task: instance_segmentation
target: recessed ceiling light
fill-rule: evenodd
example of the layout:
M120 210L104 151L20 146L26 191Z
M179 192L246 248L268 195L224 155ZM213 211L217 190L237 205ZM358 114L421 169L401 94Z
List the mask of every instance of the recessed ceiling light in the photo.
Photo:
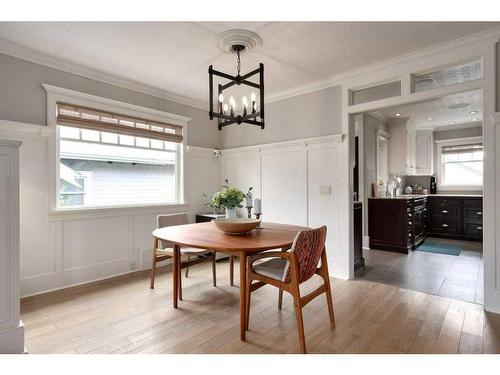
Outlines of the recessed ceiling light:
M396 113L395 114L396 117L400 117L401 115L402 114L398 112Z
M473 122L480 120L477 118L473 118L472 121L475 121Z
M449 105L448 108L451 109L458 109L463 108L469 106L469 103L461 102L463 103L458 103Z
M449 124L455 124L455 121L450 121Z
M428 118L427 116L427 120L433 120L433 117L429 116Z
M472 111L470 111L469 114L476 114L479 112L474 110Z

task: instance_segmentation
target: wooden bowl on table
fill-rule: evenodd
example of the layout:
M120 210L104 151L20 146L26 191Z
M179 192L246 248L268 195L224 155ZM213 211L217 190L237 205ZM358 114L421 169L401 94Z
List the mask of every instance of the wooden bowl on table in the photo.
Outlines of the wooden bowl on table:
M218 218L212 221L217 228L223 232L233 235L238 235L247 233L256 228L259 224L260 220L256 219L240 218L230 218L232 219L224 218Z

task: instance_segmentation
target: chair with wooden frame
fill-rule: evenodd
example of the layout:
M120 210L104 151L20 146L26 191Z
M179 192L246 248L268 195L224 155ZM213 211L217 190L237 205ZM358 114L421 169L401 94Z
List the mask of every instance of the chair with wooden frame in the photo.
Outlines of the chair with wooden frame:
M267 284L273 285L279 288L278 308L282 309L283 290L293 295L296 319L301 351L306 353L302 308L320 294L325 293L331 326L335 328L335 321L332 295L329 278L325 244L326 234L326 226L315 229L303 231L298 233L289 252L285 250L261 253L248 257L246 295L247 300L246 309L246 317L247 331L249 326L250 298L252 292ZM323 284L312 292L302 297L300 293L300 284L308 280L317 273L323 280ZM254 262L267 258L271 259L258 263Z
M186 247L181 247L181 258L180 267L181 269L185 268L186 270L185 277L188 277L188 267L200 263L210 261L212 262L212 270L213 286L216 286L216 252L208 251L203 249L199 249ZM154 237L151 275L150 288L154 289L155 276L157 263L169 259L173 258L173 252L172 245L166 241L161 241ZM157 218L157 228L159 228L178 225L189 224L189 219L187 214L183 213L184 214L159 215ZM179 299L182 300L181 272L179 272L179 279L178 283L179 287ZM188 258L183 262L182 258ZM193 257L197 257L194 259L190 259Z

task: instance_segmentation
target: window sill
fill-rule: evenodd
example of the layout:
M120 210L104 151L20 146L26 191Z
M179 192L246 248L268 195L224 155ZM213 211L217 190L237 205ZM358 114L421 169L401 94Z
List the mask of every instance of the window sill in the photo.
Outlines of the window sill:
M461 185L463 186L455 185L438 185L438 192L441 191L483 191L483 185Z
M186 212L188 207L188 203L173 203L171 204L154 204L123 206L99 207L77 208L60 208L48 211L48 221L51 222L79 220L99 218L138 215Z

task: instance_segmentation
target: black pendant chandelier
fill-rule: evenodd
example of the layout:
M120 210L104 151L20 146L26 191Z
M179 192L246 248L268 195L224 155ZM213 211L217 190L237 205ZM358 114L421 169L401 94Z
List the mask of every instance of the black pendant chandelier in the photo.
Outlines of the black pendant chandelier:
M244 52L248 47L242 43L231 44L226 50L237 55L237 74L234 76L213 69L211 64L208 69L209 77L209 116L211 120L217 118L219 130L228 125L245 123L258 126L264 129L264 66L261 62L258 68L244 75L240 74L241 63L240 54ZM235 86L249 87L249 94L241 97L241 106L237 107L235 98L231 95L225 95L225 90ZM220 77L224 79L225 83L218 83L215 89L214 76ZM214 110L214 92L218 93L216 99L217 106ZM258 76L258 84L251 80L253 76ZM229 32L242 32L251 33L243 30L230 30ZM234 35L231 40L235 40Z

